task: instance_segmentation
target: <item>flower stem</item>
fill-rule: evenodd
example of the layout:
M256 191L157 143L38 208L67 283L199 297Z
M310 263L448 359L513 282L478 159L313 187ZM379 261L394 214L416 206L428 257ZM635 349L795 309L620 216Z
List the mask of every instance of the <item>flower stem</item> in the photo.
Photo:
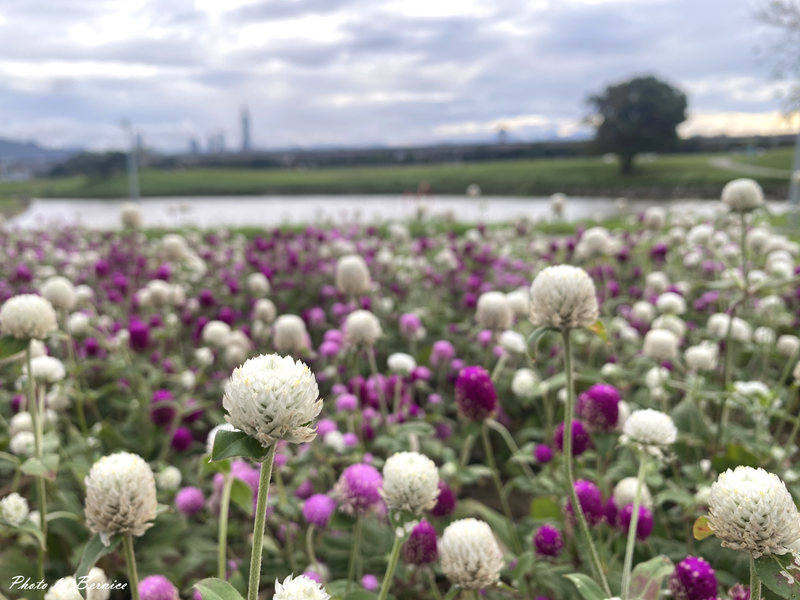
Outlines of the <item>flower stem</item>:
M386 600L389 590L399 559L402 542L402 537L395 532L393 545L389 561L381 586L378 600Z
M514 525L515 522L508 501L507 496L500 477L490 439L488 433L488 427L485 422L481 427L482 439L487 461L505 517L508 521L515 552L522 553L522 546L517 533L517 529Z
M637 533L641 500L641 495L646 469L647 460L645 455L641 453L636 488L634 496L633 509L630 519L624 560L622 584L622 600L629 600L631 572L632 570L633 552Z
M563 439L563 453L568 486L573 509L579 528L586 540L589 550L592 568L600 582L607 596L612 596L600 559L592 539L586 519L575 489L575 483L573 469L572 440L572 429L575 407L575 395L572 362L572 351L569 329L563 329L562 336L564 345L565 363L565 372L567 388L567 398L565 414L565 425Z
M359 515L356 519L355 527L353 533L353 543L350 556L348 570L347 593L349 593L356 576L356 565L359 558L360 547L362 535L363 523L363 518Z
M263 543L269 487L276 449L276 445L272 443L266 458L261 466L252 544L248 590L248 600L257 600L260 580Z
M430 587L432 594L436 600L442 600L442 596L438 586L436 582L436 577L432 569L428 568L426 570L429 581Z
M27 374L26 379L27 407L31 417L34 439L34 454L37 459L41 460L43 452L43 414L40 415L38 399L36 395L35 386L32 374L30 342L26 346L26 358ZM39 516L39 526L43 536L43 543L38 547L37 564L37 574L40 580L44 580L44 567L46 548L47 532L46 509L46 488L44 478L39 475L35 475Z
M318 563L314 549L314 539L315 527L312 523L307 527L305 542L306 540L306 550L308 557L310 565L311 566L317 565Z
M130 586L131 600L140 600L138 585L138 577L133 546L133 540L131 534L125 534L123 537L123 545L125 558L128 571L129 585Z
M752 555L750 557L750 600L761 600L761 581L756 571L754 559Z
M227 564L226 556L229 509L233 477L231 473L226 473L224 477L221 497L220 502L220 512L218 534L218 577L223 580L226 580Z

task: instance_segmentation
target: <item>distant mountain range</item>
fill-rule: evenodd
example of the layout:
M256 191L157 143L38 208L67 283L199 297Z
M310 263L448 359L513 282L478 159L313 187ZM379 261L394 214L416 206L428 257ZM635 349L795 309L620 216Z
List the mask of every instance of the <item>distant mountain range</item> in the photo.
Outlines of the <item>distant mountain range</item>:
M0 163L13 164L25 164L38 165L56 162L76 153L80 151L78 148L62 148L56 149L43 147L31 141L20 141L0 138Z

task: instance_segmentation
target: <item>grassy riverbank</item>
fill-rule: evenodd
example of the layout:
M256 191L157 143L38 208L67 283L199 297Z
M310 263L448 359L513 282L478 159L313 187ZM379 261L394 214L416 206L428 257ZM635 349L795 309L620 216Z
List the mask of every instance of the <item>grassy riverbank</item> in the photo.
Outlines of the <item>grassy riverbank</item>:
M573 195L644 198L715 197L727 180L744 175L752 176L760 182L769 196L779 198L785 196L792 149L780 149L751 157L735 154L718 154L664 155L651 160L639 160L635 174L624 177L619 174L616 164L597 158L541 159L405 166L356 167L313 169L255 169L199 168L176 170L143 169L140 176L142 196L187 196L288 194L397 194L426 189L439 194L463 194L468 184L477 183L486 195L529 196L562 192ZM0 183L0 198L61 197L86 198L121 197L127 196L127 180L124 172L107 178L67 177ZM767 173L746 173L747 166L770 166Z

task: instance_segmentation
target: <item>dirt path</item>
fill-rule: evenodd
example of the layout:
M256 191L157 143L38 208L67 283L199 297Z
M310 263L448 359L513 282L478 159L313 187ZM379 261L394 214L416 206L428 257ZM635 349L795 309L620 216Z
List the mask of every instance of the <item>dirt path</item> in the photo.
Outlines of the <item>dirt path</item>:
M780 178L788 178L792 175L790 170L759 166L742 163L735 161L728 157L711 157L708 162L714 167L721 169L736 172L745 175Z

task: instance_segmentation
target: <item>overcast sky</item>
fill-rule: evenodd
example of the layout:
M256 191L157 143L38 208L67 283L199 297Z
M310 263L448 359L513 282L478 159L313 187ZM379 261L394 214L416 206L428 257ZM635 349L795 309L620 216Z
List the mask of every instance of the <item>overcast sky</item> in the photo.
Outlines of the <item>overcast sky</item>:
M193 135L203 141L214 131L225 130L228 147L240 144L238 115L241 104L250 105L256 147L425 143L490 138L503 125L513 139L546 139L578 133L587 110L586 95L634 74L653 73L681 87L688 94L690 115L682 133L789 131L792 124L782 120L780 96L786 86L772 78L768 50L775 37L752 16L758 0L1 0L0 5L0 136L35 140L50 146L120 147L124 138L119 122L125 116L141 131L148 146L172 150L184 149Z

